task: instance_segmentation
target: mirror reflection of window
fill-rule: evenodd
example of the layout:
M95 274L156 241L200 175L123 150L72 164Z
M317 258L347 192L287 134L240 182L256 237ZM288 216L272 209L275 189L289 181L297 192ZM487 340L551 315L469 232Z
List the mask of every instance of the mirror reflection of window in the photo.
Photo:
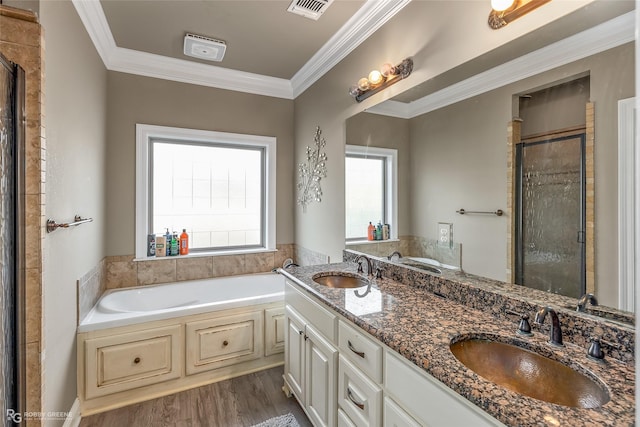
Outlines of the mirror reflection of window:
M345 218L346 240L352 242L367 240L367 230L370 222L374 225L380 223L389 225L388 239L394 240L398 238L397 210L398 150L394 149L360 145L346 145L345 154Z

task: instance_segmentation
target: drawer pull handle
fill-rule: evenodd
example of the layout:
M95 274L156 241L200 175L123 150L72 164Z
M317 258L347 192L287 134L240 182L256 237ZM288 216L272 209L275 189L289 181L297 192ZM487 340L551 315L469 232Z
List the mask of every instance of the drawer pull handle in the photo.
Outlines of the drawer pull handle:
M362 410L364 410L365 406L364 403L361 403L354 399L353 394L350 388L348 386L347 391L347 396L352 403Z
M226 346L230 343L226 340L224 341L223 342L223 346Z
M348 347L351 351L357 355L362 358L365 358L365 354L364 352L360 352L355 349L352 344L350 340L348 340Z
M141 358L140 357L136 357L134 360L134 364L139 364L141 362Z

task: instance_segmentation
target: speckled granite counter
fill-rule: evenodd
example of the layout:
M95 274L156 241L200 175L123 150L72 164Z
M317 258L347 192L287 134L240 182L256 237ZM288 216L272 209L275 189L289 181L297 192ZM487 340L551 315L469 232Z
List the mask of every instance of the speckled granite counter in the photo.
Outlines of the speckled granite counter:
M527 302L531 295L509 295L506 289L500 289L499 283L454 273L438 276L382 263L378 259L374 265L383 267L390 278L372 279L372 285L368 294L361 290L329 288L315 283L312 278L316 273L332 271L356 273L355 263L347 263L291 268L282 273L324 304L345 317L455 391L505 424L511 426L634 426L635 400L634 396L633 329L621 327L613 322L594 320L589 317L558 310L559 316L563 319L564 347L553 347L548 344L548 332L535 329L533 337L525 338L515 334L519 316L510 317L506 311L532 314L542 305L547 305L546 301ZM605 384L612 400L599 408L591 409L572 408L551 404L512 392L480 377L457 360L449 348L451 342L470 335L476 337L485 337L507 342L519 341L522 345L550 358L560 361L591 377L596 377ZM591 360L586 357L585 334L596 334L625 341L610 343L604 363ZM576 332L571 329L576 326L580 331Z

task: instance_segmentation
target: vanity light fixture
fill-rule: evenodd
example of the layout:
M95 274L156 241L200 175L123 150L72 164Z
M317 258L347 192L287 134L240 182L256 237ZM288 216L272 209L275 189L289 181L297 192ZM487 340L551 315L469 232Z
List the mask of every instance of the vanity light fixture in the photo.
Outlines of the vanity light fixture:
M383 64L380 70L374 70L369 73L368 77L364 77L358 80L357 84L353 85L349 90L349 94L353 96L357 102L361 102L376 93L407 77L411 74L413 67L413 60L410 58L405 58L402 62L395 66L389 63Z
M491 5L492 9L488 18L488 24L493 29L498 29L503 27L509 23L552 0L491 0Z

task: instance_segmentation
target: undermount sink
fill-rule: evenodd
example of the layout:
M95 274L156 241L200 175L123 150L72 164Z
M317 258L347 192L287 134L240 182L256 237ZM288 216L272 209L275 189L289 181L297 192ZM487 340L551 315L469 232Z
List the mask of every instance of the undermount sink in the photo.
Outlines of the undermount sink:
M467 367L482 377L512 391L540 400L569 407L590 408L597 408L608 402L610 398L605 386L597 381L561 363L519 346L485 338L468 338L451 343L450 348L455 357Z
M356 274L341 272L325 272L316 274L312 278L315 282L321 285L333 288L357 288L369 285L371 283L367 279Z

